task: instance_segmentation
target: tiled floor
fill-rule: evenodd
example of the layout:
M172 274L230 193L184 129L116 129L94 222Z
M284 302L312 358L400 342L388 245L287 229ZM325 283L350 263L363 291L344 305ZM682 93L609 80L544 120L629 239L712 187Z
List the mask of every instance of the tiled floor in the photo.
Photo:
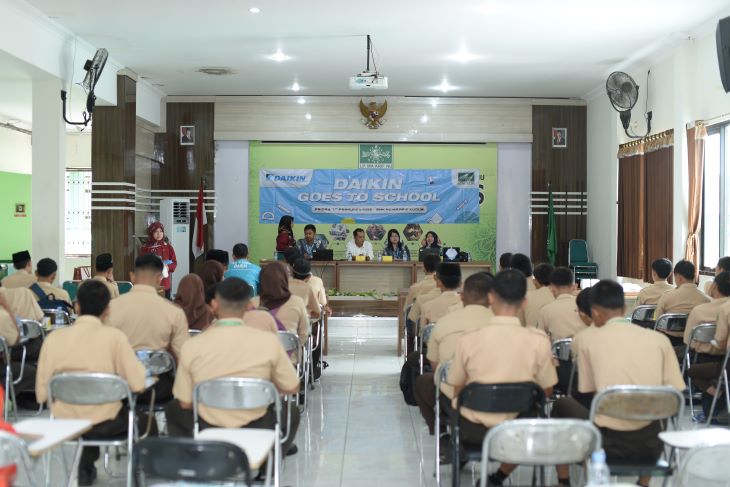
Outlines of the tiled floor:
M329 328L329 354L326 358L329 365L316 389L310 392L307 412L303 416L296 442L300 453L285 460L282 486L311 487L435 486L434 469L434 438L430 436L417 408L406 406L399 388L399 375L403 359L396 356L396 321L391 319L350 318L331 320ZM530 485L531 470L521 467L510 477L511 485ZM109 482L100 467L100 480L97 485L124 485L120 480ZM462 486L471 486L471 470L467 467L462 473ZM450 468L442 470L442 485L450 485ZM686 414L683 424L684 428L691 427ZM661 480L655 479L651 485L661 485ZM553 482L555 473L549 472Z

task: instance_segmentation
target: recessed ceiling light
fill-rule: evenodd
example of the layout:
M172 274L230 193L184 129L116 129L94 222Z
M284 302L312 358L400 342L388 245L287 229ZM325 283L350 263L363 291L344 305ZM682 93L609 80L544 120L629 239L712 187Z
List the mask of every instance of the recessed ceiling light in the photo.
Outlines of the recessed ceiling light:
M291 57L285 54L280 50L277 50L277 52L267 57L271 60L278 62L282 62L291 59Z
M255 14L260 13L261 9L257 7L251 7L250 9L249 7L249 12L253 14Z
M299 84L295 81L291 87L290 89L293 91L300 91L301 88Z
M305 115L305 119L310 120L312 119L312 115L310 113L306 113Z
M297 101L298 104L305 104L306 102L305 98L301 97L299 97Z
M424 124L428 122L429 118L428 116L424 114L420 119L421 123L425 123Z
M434 86L431 89L442 91L444 93L446 93L453 90L458 89L456 86L450 85L446 78L444 78L441 83L440 85Z
M458 62L465 63L478 59L480 56L468 52L463 45L458 52L447 57L450 59Z

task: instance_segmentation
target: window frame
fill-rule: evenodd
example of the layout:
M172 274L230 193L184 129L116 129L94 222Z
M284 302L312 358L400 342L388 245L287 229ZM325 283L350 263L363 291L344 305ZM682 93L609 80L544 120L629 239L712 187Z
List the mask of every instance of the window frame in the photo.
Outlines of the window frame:
M719 179L719 184L720 188L719 195L720 218L719 225L719 240L718 245L720 257L724 256L727 241L726 232L730 223L727 218L726 205L729 196L726 191L730 188L727 180L728 174L728 169L727 165L730 163L727 159L728 151L725 149L728 143L727 136L730 131L730 121L719 123L707 127L707 136L718 133L720 137L720 144L719 149L720 159L719 166L720 170ZM702 207L700 241L700 255L699 266L701 274L714 275L714 270L717 262L705 262L704 248L706 223L705 214L706 186L705 182L706 168L705 160L703 164ZM707 155L705 151L704 158Z
M64 258L91 258L91 248L89 248L89 253L85 254L81 253L67 253L67 232L65 227L64 230ZM88 173L90 176L93 170L89 167L66 167L64 173L64 185L68 173ZM66 205L66 199L64 196L64 228L66 223L68 208ZM91 202L92 194L90 191L89 196L89 211L91 211ZM89 232L89 241L91 238L91 232ZM64 192L65 194L65 187Z

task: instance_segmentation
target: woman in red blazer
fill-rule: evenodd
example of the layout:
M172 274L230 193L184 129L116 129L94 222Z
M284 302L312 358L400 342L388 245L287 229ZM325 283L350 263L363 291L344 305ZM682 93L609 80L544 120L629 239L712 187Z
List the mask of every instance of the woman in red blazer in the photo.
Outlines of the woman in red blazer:
M290 247L294 247L296 244L293 233L292 226L294 219L292 216L286 215L281 217L279 224L277 237L276 240L276 251L282 252Z
M171 295L171 275L175 270L177 265L177 261L174 249L172 245L164 240L164 226L159 222L153 222L148 229L148 241L144 244L140 250L140 255L149 253L153 253L160 257L165 267L163 270L163 278L161 284L165 291L165 295L169 299Z

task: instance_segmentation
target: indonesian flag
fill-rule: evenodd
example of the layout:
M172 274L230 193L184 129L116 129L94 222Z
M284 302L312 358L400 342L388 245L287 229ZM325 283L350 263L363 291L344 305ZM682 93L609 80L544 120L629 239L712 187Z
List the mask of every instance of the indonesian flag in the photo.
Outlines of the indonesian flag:
M196 259L204 253L204 226L207 225L207 218L204 203L204 186L202 180L199 188L197 202L192 245L192 252Z

